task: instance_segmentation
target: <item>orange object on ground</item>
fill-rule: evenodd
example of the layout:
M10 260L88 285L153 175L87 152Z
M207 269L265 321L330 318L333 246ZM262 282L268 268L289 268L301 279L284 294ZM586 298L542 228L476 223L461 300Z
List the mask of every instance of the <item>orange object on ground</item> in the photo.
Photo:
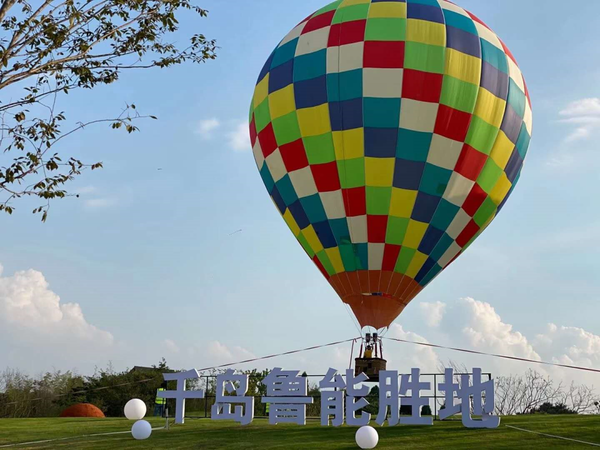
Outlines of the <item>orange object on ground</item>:
M65 409L60 415L60 417L77 417L100 418L104 418L105 416L103 412L97 407L92 404L86 403L82 403L73 405Z

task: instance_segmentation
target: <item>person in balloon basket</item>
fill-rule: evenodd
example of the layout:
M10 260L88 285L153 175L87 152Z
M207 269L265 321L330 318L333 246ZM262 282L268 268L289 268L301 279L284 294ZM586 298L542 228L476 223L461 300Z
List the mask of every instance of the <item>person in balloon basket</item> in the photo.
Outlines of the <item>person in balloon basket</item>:
M371 345L367 345L364 352L364 358L367 359L371 359L373 354L373 348Z

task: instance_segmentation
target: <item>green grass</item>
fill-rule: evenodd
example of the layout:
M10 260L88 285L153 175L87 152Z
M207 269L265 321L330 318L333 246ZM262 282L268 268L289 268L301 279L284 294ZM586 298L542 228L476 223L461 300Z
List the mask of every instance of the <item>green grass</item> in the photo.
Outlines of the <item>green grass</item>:
M81 437L90 434L129 430L132 423L124 419L51 419L0 419L0 446L40 440L70 437L74 439L31 445L21 445L11 448L28 449L108 449L112 450L129 449L277 449L283 450L292 449L355 449L354 436L356 429L345 427L340 428L320 427L318 421L311 420L306 427L290 425L269 426L262 418L246 428L234 423L205 420L188 420L184 426L172 426L170 430L157 430L148 441L134 441L129 434L97 437ZM538 416L503 417L500 427L495 430L471 430L463 428L460 421L444 422L435 422L433 427L400 426L392 427L377 427L380 437L379 449L479 449L584 448L589 446L522 432L506 427L510 425L531 430L600 444L600 416ZM163 420L149 419L154 427L165 425Z

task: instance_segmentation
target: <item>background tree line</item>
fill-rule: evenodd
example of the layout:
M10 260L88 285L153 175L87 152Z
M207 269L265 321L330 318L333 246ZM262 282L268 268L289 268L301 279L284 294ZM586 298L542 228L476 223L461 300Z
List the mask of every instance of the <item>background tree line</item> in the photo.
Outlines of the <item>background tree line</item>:
M0 417L24 418L31 417L57 417L66 407L79 403L90 403L96 405L109 417L122 417L124 404L132 398L139 398L146 402L149 415L153 413L157 389L164 387L175 389L174 383L167 386L163 380L162 373L173 371L164 359L152 367L118 371L111 367L96 370L92 376L84 376L71 372L48 372L35 377L29 376L18 370L7 369L0 373ZM497 415L510 415L536 413L555 414L600 414L600 398L591 386L556 383L550 378L532 369L521 375L500 376L495 378L495 402ZM205 391L206 398L187 401L187 412L189 416L203 417L210 414L216 392L216 376L224 371L205 372L195 383L188 384L189 389L201 389ZM243 372L249 375L247 395L255 396L255 417L265 416L265 405L260 402L260 397L266 396L266 386L260 382L269 371L253 369ZM307 416L312 417L320 416L320 393L317 379L310 377L308 395L315 399L313 404L307 406ZM369 403L365 410L373 415L377 415L379 404L379 388L374 386L366 398ZM466 369L451 362L457 372L467 373ZM444 407L442 398L438 398L438 410ZM421 412L425 415L431 414L431 409L427 407ZM168 404L173 416L173 406ZM400 413L410 414L408 410Z

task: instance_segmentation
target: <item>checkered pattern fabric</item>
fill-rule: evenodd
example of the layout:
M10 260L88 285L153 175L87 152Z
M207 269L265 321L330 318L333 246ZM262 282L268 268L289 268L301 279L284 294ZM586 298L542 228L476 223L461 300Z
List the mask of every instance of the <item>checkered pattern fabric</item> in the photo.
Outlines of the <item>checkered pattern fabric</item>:
M394 320L404 306L472 243L499 213L519 178L532 133L532 109L526 85L517 63L503 42L478 18L453 3L441 0L337 0L304 20L285 37L269 57L258 79L250 111L250 132L254 155L262 178L275 205L304 249L345 302L351 305L362 326L386 327Z

